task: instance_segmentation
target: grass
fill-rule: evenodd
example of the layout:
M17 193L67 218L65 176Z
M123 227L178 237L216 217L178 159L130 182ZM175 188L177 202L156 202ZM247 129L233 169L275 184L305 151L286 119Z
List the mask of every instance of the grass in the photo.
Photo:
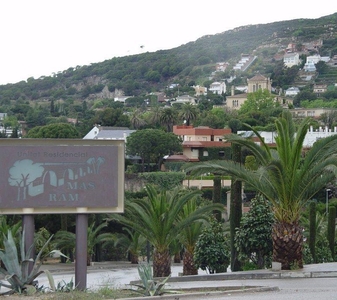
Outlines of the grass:
M60 292L42 293L38 293L32 296L28 296L23 294L17 294L11 295L7 298L13 300L22 298L32 300L81 300L88 300L115 299L119 299L137 297L143 297L138 293L134 292L130 290L122 289L118 289L112 288L104 287L94 292L90 291L81 291L75 290L68 292Z
M90 300L114 299L133 298L140 298L140 299L144 296L140 294L131 290L111 288L107 287L104 287L94 292L88 291L76 291L76 290L69 292L42 293L32 296L18 295L18 294L10 296L9 300L10 299L14 299L13 300L22 298L30 300ZM221 292L231 292L240 290L241 291L248 291L251 289L258 288L255 286L228 286L226 287L204 287L200 288L180 289L176 289L172 292L175 294L189 294L198 293ZM164 294L173 294L169 292Z

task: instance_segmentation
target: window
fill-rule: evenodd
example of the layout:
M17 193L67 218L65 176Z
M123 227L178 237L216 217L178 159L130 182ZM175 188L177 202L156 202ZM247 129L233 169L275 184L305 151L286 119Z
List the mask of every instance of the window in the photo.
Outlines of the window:
M239 101L237 100L233 100L232 103L232 107L238 107L239 105Z

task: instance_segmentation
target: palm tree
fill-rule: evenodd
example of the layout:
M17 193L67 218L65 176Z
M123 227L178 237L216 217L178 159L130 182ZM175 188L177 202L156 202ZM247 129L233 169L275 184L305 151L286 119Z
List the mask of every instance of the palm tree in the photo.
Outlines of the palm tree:
M191 224L187 227L183 228L179 236L179 240L180 240L184 247L183 262L183 275L198 275L198 270L195 266L193 256L196 243L201 233L206 221L202 219L201 221L197 221ZM180 218L184 219L197 210L198 206L197 207L196 199L193 199L184 205L180 215Z
M148 118L147 123L151 125L151 128L159 128L160 126L160 118L162 109L163 108L158 105L154 105L156 106L152 107L148 115Z
M165 108L161 110L160 118L160 122L161 124L166 126L167 130L167 132L172 132L172 130L173 126L176 121L176 113L173 108Z
M140 233L125 227L122 228L126 232L124 233L116 233L115 235L115 239L114 246L116 247L121 246L126 249L127 252L130 258L131 263L134 264L138 264L138 259L140 254L140 250L145 247L146 243L146 241L144 237L140 235Z
M132 128L137 129L135 130L139 129L145 125L146 123L144 119L140 117L141 113L140 109L134 109L130 117L130 121Z
M282 263L282 269L289 269L293 265L303 266L303 257L302 253L303 243L303 233L299 222L302 211L306 203L319 191L336 178L337 156L337 135L318 140L303 158L303 144L310 122L309 118L303 120L296 131L290 112L286 111L275 122L277 130L276 145L275 149L267 146L261 136L251 128L260 140L260 146L255 141L238 136L231 136L227 140L246 148L255 156L260 168L256 170L250 170L238 163L231 161L211 161L196 165L192 165L184 170L201 174L207 172L214 172L231 175L238 179L249 184L268 199L271 203L275 221L272 231L273 249L273 261Z
M180 116L186 121L186 125L189 126L191 121L195 120L197 116L197 107L193 105L190 103L186 103L181 106L181 111Z
M170 191L163 191L158 192L152 185L146 185L147 196L148 195L147 199L137 199L126 204L125 215L121 215L115 214L111 216L111 220L116 220L126 226L131 228L146 238L154 246L153 261L153 271L154 277L168 277L171 273L171 255L169 251L169 246L177 237L181 231L192 223L199 220L207 218L208 214L217 208L222 210L222 205L216 205L212 204L203 206L199 208L185 218L178 218L185 204L192 200L199 192L197 191L185 191L178 188Z
M101 223L98 227L94 221L88 228L87 237L87 265L90 265L94 253L94 249L96 245L103 244L103 246L108 243L114 242L115 238L114 234L110 233L101 233L101 230L107 226L107 222ZM75 233L70 232L66 231L59 231L55 234L54 238L56 247L58 247L62 250L69 250L74 251L76 243L76 237Z

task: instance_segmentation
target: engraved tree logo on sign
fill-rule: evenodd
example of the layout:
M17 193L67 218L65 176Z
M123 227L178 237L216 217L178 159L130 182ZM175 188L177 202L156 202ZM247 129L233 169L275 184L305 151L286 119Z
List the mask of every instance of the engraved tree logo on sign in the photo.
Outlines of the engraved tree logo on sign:
M27 196L27 190L30 185L38 178L42 176L44 169L41 163L35 163L31 160L27 159L16 161L9 171L10 176L8 180L11 186L17 186L18 188L17 200L26 200Z
M99 174L100 168L106 160L102 157L91 157L85 161L79 162L35 162L29 159L17 160L9 170L9 175L8 182L10 186L17 187L17 201L22 201L27 199L27 197L34 197L43 194L47 185L52 186L56 188L60 187L64 187L68 189L80 189L87 188L85 183L79 184L78 181L81 177L83 179L87 176L94 176ZM87 186L93 188L95 184L88 182ZM48 196L53 199L57 196L53 195ZM73 199L77 199L78 195L77 196Z

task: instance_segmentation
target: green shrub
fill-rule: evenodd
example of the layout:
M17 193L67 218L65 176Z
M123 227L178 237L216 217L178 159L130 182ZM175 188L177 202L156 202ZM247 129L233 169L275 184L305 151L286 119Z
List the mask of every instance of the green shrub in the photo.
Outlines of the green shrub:
M148 173L143 173L139 174L140 178L144 178L147 182L147 184L150 184L158 186L162 189L165 190L169 190L174 188L180 185L182 185L182 181L184 180L186 176L184 172L150 172Z
M230 259L230 250L229 242L228 238L224 234L222 224L212 219L211 224L212 225L205 228L199 238L196 244L194 254L194 261L196 268L200 268L203 270L207 270L210 274L217 273L226 272L229 265Z

